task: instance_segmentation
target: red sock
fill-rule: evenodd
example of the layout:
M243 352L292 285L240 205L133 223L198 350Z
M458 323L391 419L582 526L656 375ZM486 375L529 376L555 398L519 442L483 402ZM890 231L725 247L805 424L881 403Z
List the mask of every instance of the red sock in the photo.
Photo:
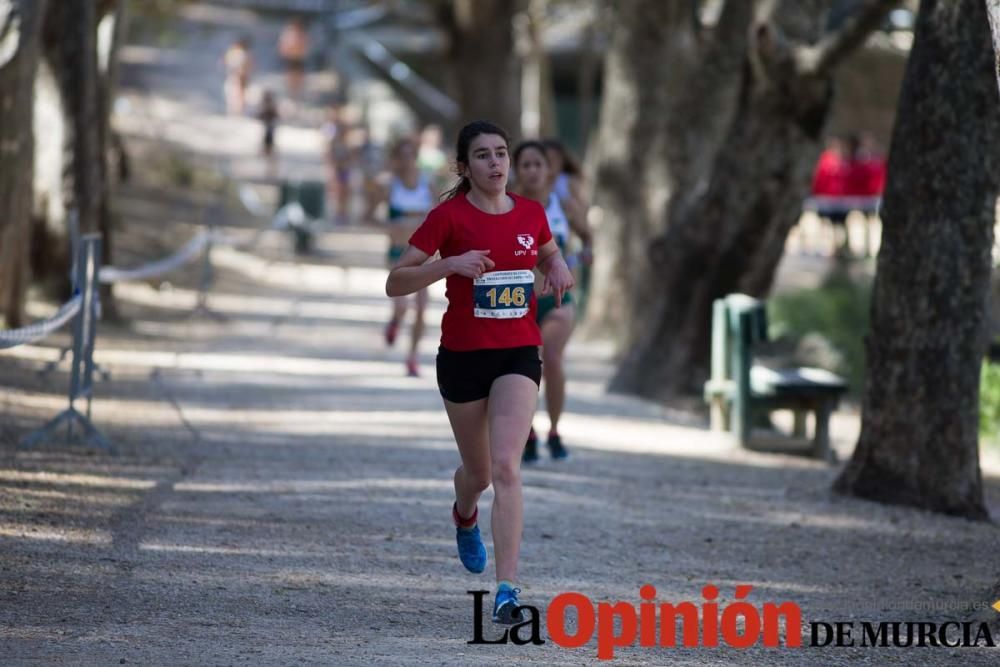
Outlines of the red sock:
M462 518L458 512L457 507L457 501L453 506L453 519L456 526L460 528L470 528L476 525L478 517L478 506L470 518Z

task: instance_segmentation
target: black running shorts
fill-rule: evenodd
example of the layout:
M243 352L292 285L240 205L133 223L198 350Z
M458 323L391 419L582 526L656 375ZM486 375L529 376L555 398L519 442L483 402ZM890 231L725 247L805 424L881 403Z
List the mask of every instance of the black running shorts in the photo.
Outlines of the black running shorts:
M440 392L444 399L457 403L469 402L487 398L494 381L501 376L511 374L522 375L534 381L536 385L540 384L542 368L537 345L511 348L474 350L470 351L452 351L440 346L436 362L437 380Z

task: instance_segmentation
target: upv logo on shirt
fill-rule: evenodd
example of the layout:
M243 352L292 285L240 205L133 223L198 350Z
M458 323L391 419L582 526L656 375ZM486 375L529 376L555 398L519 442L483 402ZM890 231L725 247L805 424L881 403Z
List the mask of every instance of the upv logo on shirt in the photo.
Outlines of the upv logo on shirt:
M518 234L517 239L518 243L526 249L530 249L534 244L534 239L532 235L528 234Z

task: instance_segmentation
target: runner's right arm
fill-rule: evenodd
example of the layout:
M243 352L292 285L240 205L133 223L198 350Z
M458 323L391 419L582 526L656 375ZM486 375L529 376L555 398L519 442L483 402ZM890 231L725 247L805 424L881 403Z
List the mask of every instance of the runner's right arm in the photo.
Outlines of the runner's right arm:
M416 292L443 278L455 273L471 278L477 278L496 265L488 258L489 250L471 250L461 255L457 255L426 263L430 256L422 250L410 245L390 272L386 284L386 294L391 297L402 296Z

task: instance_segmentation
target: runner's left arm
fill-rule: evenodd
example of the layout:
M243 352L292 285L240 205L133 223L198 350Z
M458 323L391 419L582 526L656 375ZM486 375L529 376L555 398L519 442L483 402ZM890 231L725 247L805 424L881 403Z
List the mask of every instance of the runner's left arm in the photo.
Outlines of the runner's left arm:
M541 293L545 295L554 293L556 297L556 307L561 306L563 294L574 286L574 279L560 251L556 239L551 239L539 248L537 267L545 276Z

